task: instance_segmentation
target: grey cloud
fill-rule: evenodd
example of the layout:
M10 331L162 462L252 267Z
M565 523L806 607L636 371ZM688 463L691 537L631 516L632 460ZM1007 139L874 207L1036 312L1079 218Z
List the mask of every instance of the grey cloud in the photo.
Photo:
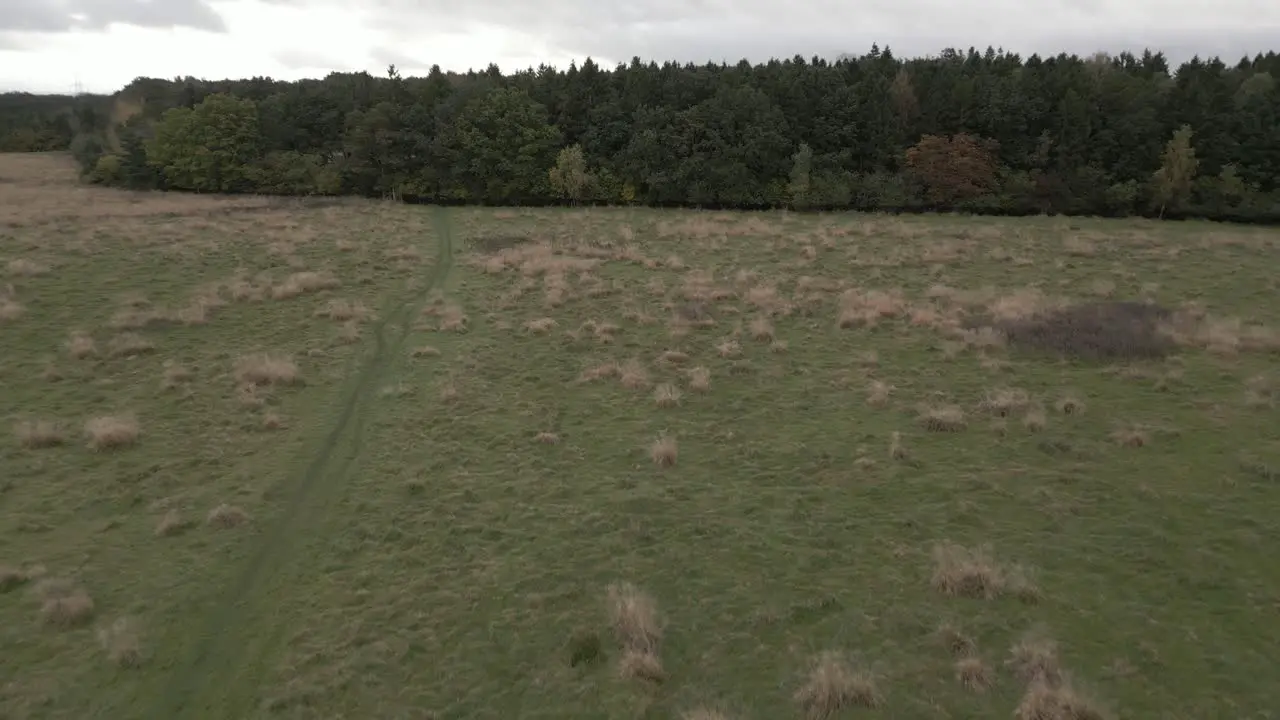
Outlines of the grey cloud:
M423 61L447 63L448 58L430 58L429 36L440 32L463 33L476 24L494 25L523 33L564 56L591 56L601 61L628 61L631 57L688 62L766 60L770 57L860 55L874 43L890 47L900 56L935 54L946 47L1002 47L1022 55L1041 54L1140 51L1145 47L1164 50L1173 61L1215 54L1231 59L1271 48L1280 34L1280 4L1270 0L1183 0L1175 12L1158 0L986 0L959 6L949 0L783 0L546 0L536 3L519 0L368 0L362 7L392 46L422 46ZM536 55L536 47L506 47L510 57ZM267 0L296 6L324 0Z
M342 63L320 52L296 49L291 49L273 53L272 58L290 70L322 68L336 70L345 70Z
M203 0L3 0L0 4L0 31L51 32L63 32L77 29L98 30L115 23L151 28L185 27L225 33L226 27L221 17Z

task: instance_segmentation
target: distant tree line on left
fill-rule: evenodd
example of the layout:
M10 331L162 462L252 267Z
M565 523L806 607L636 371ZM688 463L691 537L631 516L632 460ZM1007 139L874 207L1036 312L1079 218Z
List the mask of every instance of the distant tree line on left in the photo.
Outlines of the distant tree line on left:
M0 93L0 152L44 152L69 150L76 134L98 126L105 120L112 99L107 95L38 95L27 93Z

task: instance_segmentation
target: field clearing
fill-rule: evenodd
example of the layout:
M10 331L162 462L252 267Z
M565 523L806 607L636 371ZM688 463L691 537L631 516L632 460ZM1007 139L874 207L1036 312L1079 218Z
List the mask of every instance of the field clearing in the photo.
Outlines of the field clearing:
M56 156L0 156L0 415L13 430L0 452L0 718L719 718L887 717L904 718L1273 717L1280 644L1280 413L1279 232L1209 224L1077 219L744 214L636 209L442 209L353 200L134 194L77 186L69 162ZM1026 323L1081 304L1124 315L1099 343L1143 335L1118 301L1150 301L1170 310L1149 342L1120 343L1114 356L1073 361L1022 347L1019 336L1080 345Z

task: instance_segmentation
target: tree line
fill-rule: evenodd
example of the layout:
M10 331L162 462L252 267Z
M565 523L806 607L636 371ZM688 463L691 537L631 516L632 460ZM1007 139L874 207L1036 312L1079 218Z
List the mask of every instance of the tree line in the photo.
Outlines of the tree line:
M1280 56L1273 52L1229 64L1194 58L1173 69L1161 53L1026 58L1002 51L948 50L927 58L902 59L876 47L859 57L700 65L633 61L608 70L589 59L561 70L546 66L505 75L495 66L458 75L434 68L424 77L402 77L393 65L384 76L336 72L323 79L285 82L262 78L217 82L139 78L113 97L110 107L80 108L70 148L90 181L128 188L208 192L385 196L430 202L499 204L602 203L746 208L940 210L1011 214L1052 213L1115 216L1137 215L1280 221Z

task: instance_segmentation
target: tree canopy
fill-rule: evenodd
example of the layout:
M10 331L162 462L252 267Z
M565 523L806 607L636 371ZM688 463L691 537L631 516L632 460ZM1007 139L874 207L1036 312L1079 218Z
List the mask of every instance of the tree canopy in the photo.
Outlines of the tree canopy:
M201 191L392 196L424 201L498 204L627 203L753 208L773 207L1085 214L1280 220L1280 57L1273 52L1228 65L1218 59L1192 59L1174 70L1160 53L1026 58L997 50L945 51L935 56L903 60L875 47L865 55L832 61L799 57L754 65L625 63L608 70L589 59L561 70L544 66L504 75L495 67L459 75L434 69L424 77L336 72L321 80L282 82L264 78L228 81L138 79L114 96L111 112L57 113L58 102L29 99L0 106L0 149L72 148L90 178L103 183Z

